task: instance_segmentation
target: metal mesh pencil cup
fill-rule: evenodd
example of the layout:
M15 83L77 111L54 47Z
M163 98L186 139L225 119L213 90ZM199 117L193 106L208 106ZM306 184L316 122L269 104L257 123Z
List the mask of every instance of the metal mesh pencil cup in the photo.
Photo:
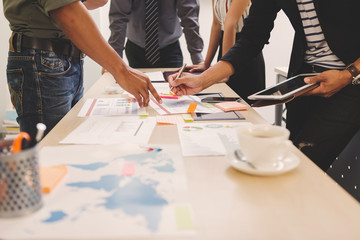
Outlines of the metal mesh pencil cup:
M21 216L29 214L41 208L42 204L42 195L40 181L38 159L38 150L36 146L14 154L5 154L0 155L0 218L8 218Z

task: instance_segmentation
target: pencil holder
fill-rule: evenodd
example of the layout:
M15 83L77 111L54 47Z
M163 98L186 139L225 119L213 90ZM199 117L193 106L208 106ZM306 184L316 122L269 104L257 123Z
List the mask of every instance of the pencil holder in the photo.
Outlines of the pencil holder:
M23 150L18 153L13 154L11 153L2 153L0 156L0 217L5 218L9 218L27 215L41 208L42 204L42 195L40 181L38 159L38 150L36 146L31 148Z

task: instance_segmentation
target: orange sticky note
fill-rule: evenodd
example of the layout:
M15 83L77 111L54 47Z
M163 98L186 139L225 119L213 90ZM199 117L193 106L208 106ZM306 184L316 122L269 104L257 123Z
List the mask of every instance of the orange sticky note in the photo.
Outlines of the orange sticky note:
M235 101L233 102L223 102L215 104L215 106L226 112L227 111L232 111L245 110L249 107L246 105Z
M40 179L43 193L50 193L57 185L65 175L67 172L67 166L65 165L58 165L56 166L41 166L40 169Z
M189 109L188 107L187 113L194 113L198 104L197 102L192 102L191 104L190 102Z

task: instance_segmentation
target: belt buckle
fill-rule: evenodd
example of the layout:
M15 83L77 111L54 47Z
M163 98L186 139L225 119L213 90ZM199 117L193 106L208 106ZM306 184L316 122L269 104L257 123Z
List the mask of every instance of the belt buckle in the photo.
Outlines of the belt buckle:
M312 73L317 73L316 68L315 70L315 65L311 65L312 69Z

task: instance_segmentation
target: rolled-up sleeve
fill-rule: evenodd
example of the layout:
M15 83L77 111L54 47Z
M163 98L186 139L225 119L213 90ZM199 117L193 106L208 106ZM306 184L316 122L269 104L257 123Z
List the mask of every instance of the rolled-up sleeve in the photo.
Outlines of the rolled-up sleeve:
M270 37L270 33L274 26L274 22L278 12L280 11L280 7L274 1L270 0L253 0L250 10L249 16L245 19L244 26L240 34L241 36L231 49L221 58L221 60L229 62L232 64L236 72L243 69L247 64L250 59L254 57L261 52L265 44L267 44Z
M78 0L64 0L60 1L48 0L37 0L38 4L44 9L46 14L49 16L49 12L56 9L60 8L75 2L80 1Z
M199 5L198 0L180 0L177 2L178 14L179 18L180 18L187 45L187 48L191 56L191 59L194 65L198 63L203 62L202 49L203 51L204 44L199 32Z
M128 24L131 12L132 4L132 0L111 0L109 15L109 21L110 25L109 26L111 33L110 37L108 41L109 43L120 56L123 57L123 53L126 35L127 24Z

